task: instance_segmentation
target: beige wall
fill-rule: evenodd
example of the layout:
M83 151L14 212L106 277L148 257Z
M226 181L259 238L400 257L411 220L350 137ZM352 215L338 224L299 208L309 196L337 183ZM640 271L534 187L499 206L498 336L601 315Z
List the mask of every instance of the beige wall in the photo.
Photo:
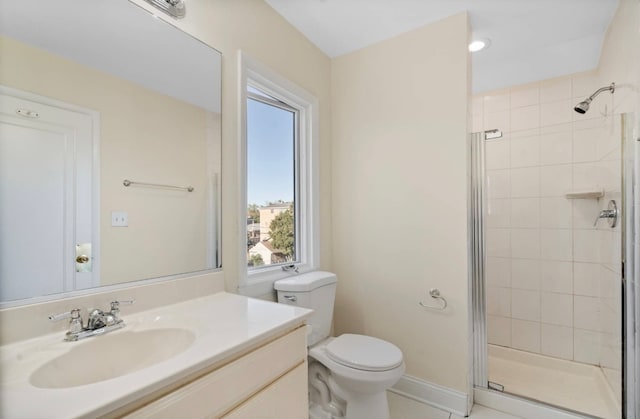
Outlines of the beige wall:
M2 56L0 84L62 101L100 112L100 175L101 285L106 285L207 269L207 164L220 167L219 132L207 131L208 126L217 124L219 116L182 102L34 47L3 37L0 41ZM121 182L125 179L179 185L194 185L194 193L138 188L125 188ZM126 228L111 227L111 211L127 211L130 225ZM208 141L216 143L215 162L207 162L206 155Z
M461 391L467 392L468 344L467 196L467 112L468 90L467 15L461 14L335 59L332 68L332 111L333 265L338 277L338 291L335 313L335 333L363 333L389 340L402 348L407 365L407 374ZM429 299L428 290L436 286L450 303L446 312L430 311L419 306L418 301Z
M237 51L241 50L317 97L320 105L320 177L321 267L329 270L331 266L331 227L330 212L331 196L330 159L331 149L330 138L331 116L329 108L330 96L330 59L272 9L263 0L189 0L186 18L172 23L219 50L223 55L223 105L223 177L222 244L223 266L227 290L235 292L238 282L239 270L244 268L245 252L244 238L239 232L246 219L243 210L239 208L238 129L238 84ZM134 0L140 5L151 10L142 0Z

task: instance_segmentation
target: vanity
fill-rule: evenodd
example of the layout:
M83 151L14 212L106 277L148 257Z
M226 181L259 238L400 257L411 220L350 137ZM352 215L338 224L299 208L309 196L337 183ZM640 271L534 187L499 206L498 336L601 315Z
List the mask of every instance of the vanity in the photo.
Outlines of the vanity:
M306 329L304 322L312 311L223 292L128 315L123 311L122 316L127 326L103 336L92 337L76 342L64 342L64 334L59 332L0 346L0 416L4 418L68 418L72 417L183 418L201 417L298 419L308 416Z

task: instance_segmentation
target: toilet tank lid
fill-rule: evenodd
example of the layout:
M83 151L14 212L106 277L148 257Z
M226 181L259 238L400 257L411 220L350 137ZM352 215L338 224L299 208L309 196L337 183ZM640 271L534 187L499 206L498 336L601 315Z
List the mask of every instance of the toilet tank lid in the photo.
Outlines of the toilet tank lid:
M337 278L336 275L330 272L320 271L315 271L313 272L305 273L288 278L275 281L274 285L275 289L280 291L301 292L307 292L326 285L332 284L337 282Z

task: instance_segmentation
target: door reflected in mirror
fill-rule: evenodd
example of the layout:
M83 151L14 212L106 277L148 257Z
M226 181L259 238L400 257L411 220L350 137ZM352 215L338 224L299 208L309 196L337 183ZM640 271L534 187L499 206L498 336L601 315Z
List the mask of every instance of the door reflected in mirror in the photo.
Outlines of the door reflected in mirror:
M221 53L125 0L63 0L54 4L32 0L0 4L0 238L0 302L25 300L101 286L168 277L220 267L220 89Z

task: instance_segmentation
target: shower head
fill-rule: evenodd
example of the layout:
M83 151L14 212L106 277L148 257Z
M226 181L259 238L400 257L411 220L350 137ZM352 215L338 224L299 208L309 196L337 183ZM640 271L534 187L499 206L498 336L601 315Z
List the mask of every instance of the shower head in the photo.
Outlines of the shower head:
M610 86L604 87L599 89L586 99L575 106L574 109L577 112L581 114L585 114L589 109L590 104L595 97L599 94L604 91L609 91L613 94L615 91L615 83L611 83Z
M581 114L585 114L589 109L590 104L592 100L591 99L587 99L587 100L581 102L574 107L574 110L579 113Z

